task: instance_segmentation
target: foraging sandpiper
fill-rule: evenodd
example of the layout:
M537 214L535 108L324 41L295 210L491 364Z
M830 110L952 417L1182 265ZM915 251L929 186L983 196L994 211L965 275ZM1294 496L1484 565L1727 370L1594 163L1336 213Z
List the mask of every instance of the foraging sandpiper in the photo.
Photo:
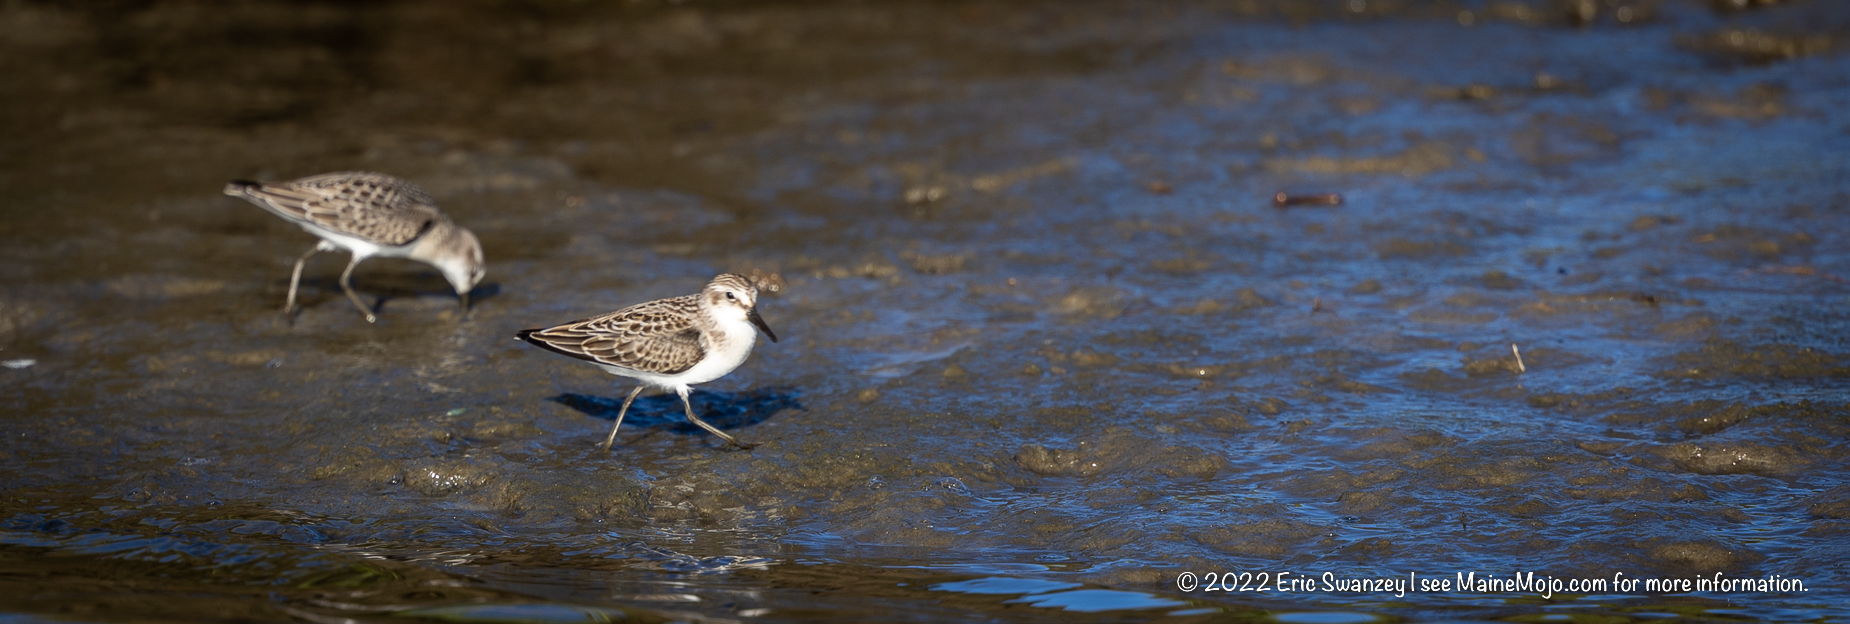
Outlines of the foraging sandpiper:
M470 291L486 274L480 242L472 232L455 224L440 211L432 197L416 185L393 176L369 172L337 172L280 182L231 181L224 189L225 194L244 198L323 239L299 259L295 265L284 313L293 313L298 285L305 261L316 252L347 249L352 259L340 279L340 286L370 324L377 319L350 286L350 277L356 265L370 257L404 257L437 267L458 294L463 310L468 309Z
M675 297L635 305L614 312L553 327L519 331L515 337L544 349L594 364L611 374L632 378L642 382L626 397L604 446L609 451L628 408L644 388L652 386L677 392L689 421L741 448L752 448L697 417L688 401L689 386L718 379L734 370L748 358L755 341L755 327L776 343L777 337L758 314L755 306L758 290L750 280L737 274L721 274L712 279L700 294Z

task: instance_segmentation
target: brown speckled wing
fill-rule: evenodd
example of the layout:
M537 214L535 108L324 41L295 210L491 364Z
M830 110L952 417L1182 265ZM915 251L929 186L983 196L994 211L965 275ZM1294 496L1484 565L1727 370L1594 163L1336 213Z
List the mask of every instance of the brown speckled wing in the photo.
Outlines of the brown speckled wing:
M521 331L515 335L522 340L554 352L590 362L665 375L677 374L690 369L704 357L700 334L692 321L697 311L697 296L690 295L640 304L604 315L543 329Z
M415 240L444 217L432 197L414 184L389 175L366 172L340 172L313 176L287 182L267 183L245 186L243 193L285 218L308 222L331 231L363 239L383 246L402 246Z

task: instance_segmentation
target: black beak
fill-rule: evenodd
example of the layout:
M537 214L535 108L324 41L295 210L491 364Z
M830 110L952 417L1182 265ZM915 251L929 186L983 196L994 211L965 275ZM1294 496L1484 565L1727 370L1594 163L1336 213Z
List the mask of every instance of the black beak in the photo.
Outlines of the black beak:
M466 313L470 311L470 295L472 291L467 291L459 294L461 312Z
M762 318L758 313L757 309L754 307L748 310L748 319L753 325L766 334L774 344L778 339L774 332L770 329Z

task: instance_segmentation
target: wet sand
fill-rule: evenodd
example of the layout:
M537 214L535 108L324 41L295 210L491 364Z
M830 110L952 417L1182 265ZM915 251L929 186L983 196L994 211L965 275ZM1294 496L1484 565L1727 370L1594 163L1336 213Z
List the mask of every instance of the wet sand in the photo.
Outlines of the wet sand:
M864 620L1369 622L1459 620L1609 622L1845 619L1849 595L1850 265L1850 68L1843 53L1850 12L1834 2L1429 3L1231 2L204 4L0 5L0 404L9 424L0 451L0 610L23 621L305 621ZM610 454L597 449L630 384L515 341L511 334L695 290L723 271L752 272L779 286L759 307L782 340L692 396L704 419L759 447L740 452L684 421L672 394L639 399ZM466 316L435 269L402 260L369 260L353 279L380 317L368 326L339 291L340 253L311 260L295 322L280 315L292 264L314 238L218 190L228 178L280 179L357 168L417 181L484 242L490 270ZM1805 591L1324 590L1330 578L1798 579ZM1236 575L1235 592L1179 589L1182 573ZM1306 591L1252 591L1260 576L1317 581ZM1341 202L1274 203L1277 192L1341 194Z

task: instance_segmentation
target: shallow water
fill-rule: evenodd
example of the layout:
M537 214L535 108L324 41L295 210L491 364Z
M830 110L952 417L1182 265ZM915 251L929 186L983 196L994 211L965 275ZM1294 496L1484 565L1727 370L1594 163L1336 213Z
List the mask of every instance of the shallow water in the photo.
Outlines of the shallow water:
M1850 483L1846 482L1850 188L1850 68L1841 52L1850 12L1835 2L1776 3L1737 13L1720 3L1239 3L445 3L230 5L166 2L74 8L18 2L0 6L0 160L0 403L9 424L0 451L0 607L9 621L465 621L1263 620L1317 624L1454 620L1605 622L1850 619ZM597 449L629 384L512 340L512 333L694 290L719 271L752 271L782 285L760 307L783 342L762 344L743 368L693 395L707 419L759 448L737 452L684 421L672 395L637 401L611 454ZM354 278L381 318L369 327L338 292L339 256L311 261L297 320L279 315L292 263L313 238L218 190L227 178L283 179L346 168L386 171L421 183L485 243L491 271L465 316L434 269L400 260L369 260ZM1649 590L1633 580L1776 578L1775 591ZM1277 191L1342 194L1341 205L1272 205ZM1534 574L1540 586L1456 584ZM1576 26L1563 6L1595 11Z

